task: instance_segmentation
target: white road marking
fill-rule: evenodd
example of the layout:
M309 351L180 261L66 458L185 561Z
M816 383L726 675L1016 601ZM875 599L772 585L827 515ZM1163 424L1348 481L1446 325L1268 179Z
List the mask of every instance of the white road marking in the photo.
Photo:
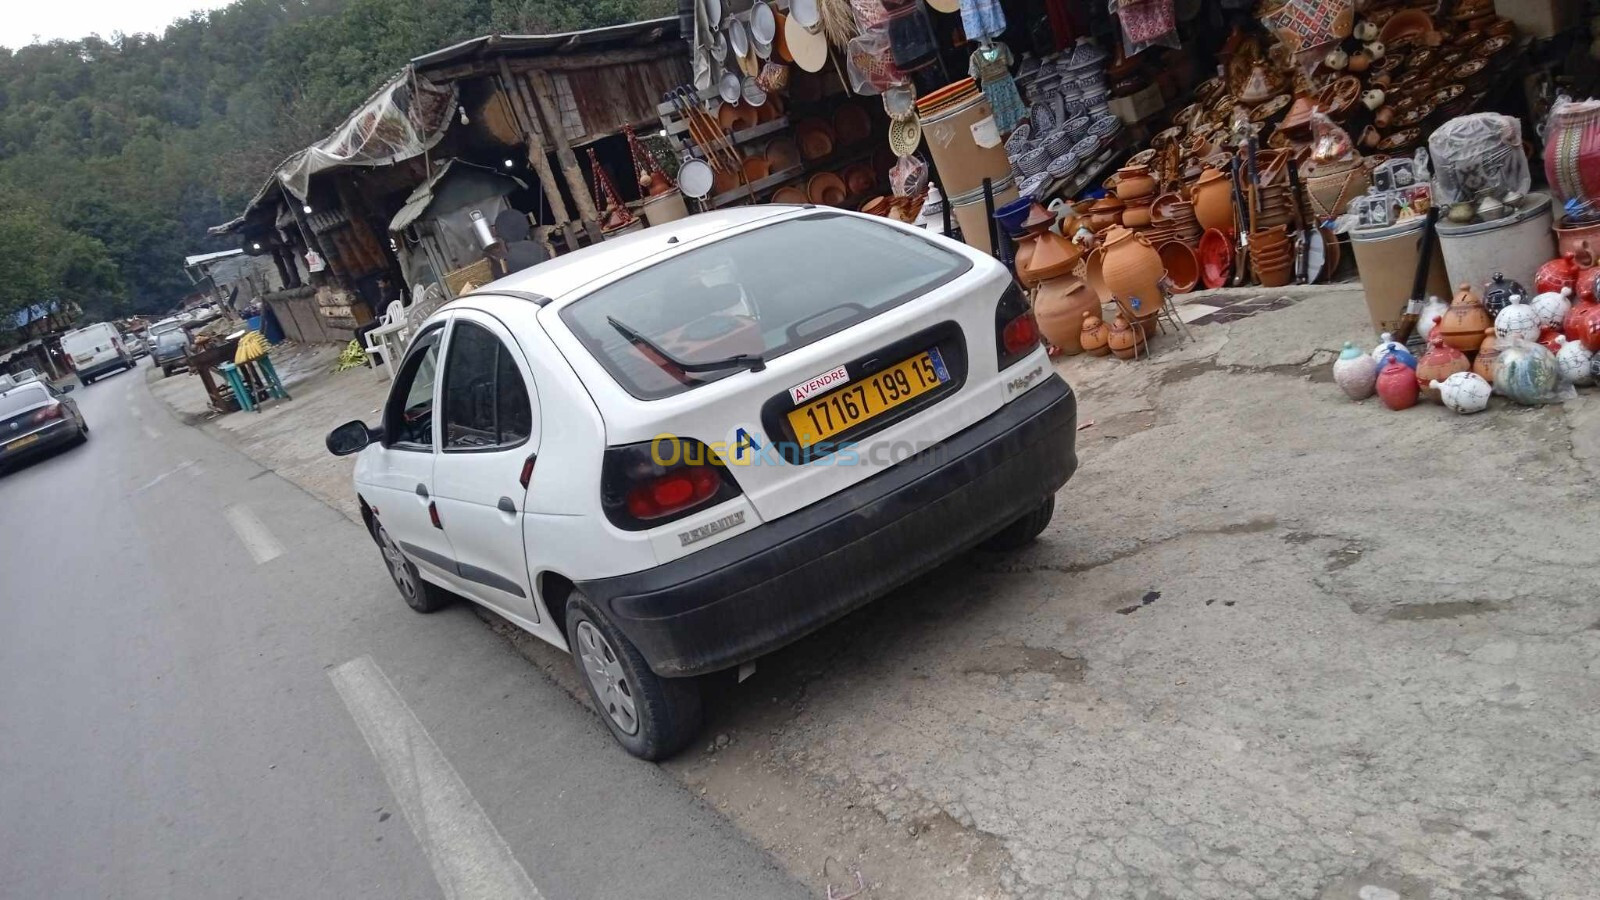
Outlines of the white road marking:
M365 739L401 809L427 857L447 900L540 900L541 894L451 764L372 658L363 656L334 668L329 675Z
M160 474L150 481L135 489L134 494L141 493L155 486L173 475L197 465L196 461L192 460L188 460L181 463L172 469Z
M267 527L248 507L241 504L234 504L225 508L224 512L229 523L240 540L257 564L262 564L282 554L283 548Z
M151 440L158 440L161 436L160 432L148 425L143 425L142 429L147 438Z

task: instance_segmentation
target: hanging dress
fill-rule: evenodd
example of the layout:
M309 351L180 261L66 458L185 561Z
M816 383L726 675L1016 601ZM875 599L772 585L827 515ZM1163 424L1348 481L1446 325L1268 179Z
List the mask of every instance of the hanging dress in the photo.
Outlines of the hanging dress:
M1000 0L960 0L960 11L963 30L968 40L976 41L1001 35L1007 27L1007 23Z
M1005 43L995 42L981 46L970 56L969 73L978 83L992 108L997 130L1003 136L1013 131L1027 113L1010 69L1014 59Z

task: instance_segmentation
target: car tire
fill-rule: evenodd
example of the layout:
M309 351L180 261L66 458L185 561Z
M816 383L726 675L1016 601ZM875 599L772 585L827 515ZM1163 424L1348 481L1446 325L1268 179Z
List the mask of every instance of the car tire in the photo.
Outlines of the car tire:
M1052 494L1033 510L1020 517L980 545L981 549L992 551L1007 551L1019 549L1033 542L1047 527L1053 515L1054 507L1054 497Z
M574 590L566 605L566 631L574 662L600 718L629 754L647 761L663 760L684 748L698 734L704 717L699 682L694 679L667 679L654 674L640 653L594 604Z
M162 366L161 369L162 369L163 377L166 378L171 377L172 373L171 367L166 366Z
M398 591L408 606L416 612L427 614L436 612L448 605L453 598L448 592L422 579L414 564L406 558L398 545L379 524L373 523L374 537L377 542L385 564Z

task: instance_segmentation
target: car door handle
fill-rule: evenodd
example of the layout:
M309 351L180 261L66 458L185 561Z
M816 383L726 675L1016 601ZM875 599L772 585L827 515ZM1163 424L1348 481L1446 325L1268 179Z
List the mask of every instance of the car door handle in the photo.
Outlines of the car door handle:
M418 483L415 488L415 492L420 498L427 499L430 495L428 489L424 484Z
M503 496L498 499L497 509L502 512L514 514L518 511L515 504L511 498L507 496Z

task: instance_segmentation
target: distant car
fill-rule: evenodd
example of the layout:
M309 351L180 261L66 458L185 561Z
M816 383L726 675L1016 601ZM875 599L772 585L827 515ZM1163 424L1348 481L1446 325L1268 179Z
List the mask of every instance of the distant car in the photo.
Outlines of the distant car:
M174 370L186 368L189 339L187 332L179 325L156 333L151 353L155 365L161 368L164 376L170 377Z
M64 333L60 340L62 351L68 356L79 379L85 386L113 371L124 371L135 366L134 358L123 345L121 333L111 323L97 323Z
M150 355L150 350L143 336L131 332L122 334L124 346L135 359Z
M986 253L887 219L831 210L768 205L704 214L596 245L526 269L455 300L416 326L376 429L356 420L333 430L326 443L335 455L359 454L352 475L361 513L402 596L413 609L429 613L457 594L484 605L540 638L570 651L603 721L629 753L652 760L671 754L693 737L702 715L696 676L736 668L807 634L974 547L1011 550L1034 539L1050 522L1056 493L1075 471L1076 398L1050 363L1026 299L1006 268Z
M47 383L35 382L19 386L0 394L0 469L9 468L20 460L84 442L88 438L89 428L75 401Z

